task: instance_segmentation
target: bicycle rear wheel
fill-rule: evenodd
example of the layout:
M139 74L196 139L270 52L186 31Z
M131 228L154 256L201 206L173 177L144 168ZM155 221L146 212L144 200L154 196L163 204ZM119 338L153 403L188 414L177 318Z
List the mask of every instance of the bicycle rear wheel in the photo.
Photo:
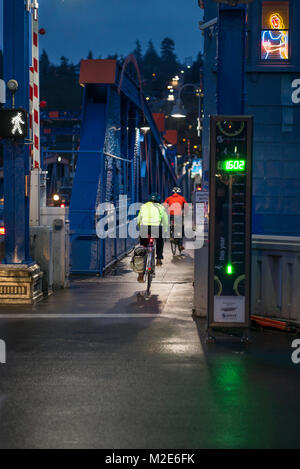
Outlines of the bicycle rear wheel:
M146 296L150 296L150 292L152 280L152 276L150 272L148 272L147 275L147 283Z
M176 247L177 245L174 239L172 242L171 240L171 250L173 255L177 254L176 253Z

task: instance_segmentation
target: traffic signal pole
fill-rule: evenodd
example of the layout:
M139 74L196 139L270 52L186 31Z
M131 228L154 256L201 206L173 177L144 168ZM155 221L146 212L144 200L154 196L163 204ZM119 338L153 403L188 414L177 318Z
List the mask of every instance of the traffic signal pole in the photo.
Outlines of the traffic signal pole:
M251 138L252 118L243 118L245 110L245 51L246 29L246 3L233 6L229 0L216 0L220 3L218 8L217 71L217 99L216 103L217 115L211 118L210 135L210 181L209 185L210 199L209 216L210 220L209 243L195 253L195 286L194 315L208 317L208 339L212 337L212 325L218 326L222 319L229 324L229 316L233 325L247 328L249 321L249 249L251 241L247 240L243 248L246 252L237 254L236 246L241 246L241 241L238 237L236 227L243 225L248 234L251 221ZM241 207L247 201L247 214L237 221L235 207ZM226 123L231 116L233 120L228 132L221 116ZM226 171L226 164L231 167L233 171ZM236 195L237 187L244 188ZM242 172L241 168L245 165L246 170ZM244 140L239 146L239 138ZM226 229L223 222L226 217ZM237 181L243 185L237 185ZM235 223L233 228L231 221ZM246 276L245 286L243 283ZM228 155L232 151L232 156ZM239 273L238 278L234 278Z
M222 2L219 6L218 39L217 109L217 116L210 117L210 168L209 201L210 210L209 231L208 305L208 327L207 342L214 341L213 332L219 328L224 329L240 328L244 333L241 340L247 341L249 337L248 331L250 323L250 287L251 265L251 215L252 161L252 118L244 116L245 108L245 69L246 5L241 4L234 6Z
M4 214L5 236L5 257L3 262L0 266L0 304L30 304L42 298L41 288L41 273L38 265L30 258L29 219L30 187L30 160L28 135L21 138L5 138L4 143ZM15 80L15 86L13 93L7 89L6 108L22 108L28 112L29 104L29 14L26 3L22 0L3 0L3 57L4 79L7 84L11 80Z
M5 264L11 264L26 263L30 262L29 247L29 203L30 167L29 146L24 144L24 140L19 142L12 140L5 140L4 147L4 201L5 247ZM29 102L29 15L23 0L3 0L3 49L4 79L6 83L13 78L18 84L18 88L15 94L15 106L28 110ZM8 90L6 107L11 108L13 103L12 95Z

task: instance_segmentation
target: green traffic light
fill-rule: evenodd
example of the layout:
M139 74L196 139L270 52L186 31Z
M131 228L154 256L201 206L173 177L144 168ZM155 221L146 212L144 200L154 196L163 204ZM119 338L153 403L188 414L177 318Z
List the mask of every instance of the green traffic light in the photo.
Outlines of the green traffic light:
M226 272L229 276L230 275L233 273L233 266L229 264L229 265L226 266Z

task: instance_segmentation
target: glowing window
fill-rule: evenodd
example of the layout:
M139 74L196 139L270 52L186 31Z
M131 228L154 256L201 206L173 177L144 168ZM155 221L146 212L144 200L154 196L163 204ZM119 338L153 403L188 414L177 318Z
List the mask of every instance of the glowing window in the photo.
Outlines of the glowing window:
M289 60L289 1L264 1L262 8L262 19L261 42L261 60Z

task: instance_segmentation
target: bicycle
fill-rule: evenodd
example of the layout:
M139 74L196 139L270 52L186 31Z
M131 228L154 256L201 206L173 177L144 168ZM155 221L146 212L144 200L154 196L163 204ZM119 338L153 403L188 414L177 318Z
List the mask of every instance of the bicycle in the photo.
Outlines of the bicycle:
M177 247L180 255L181 252L180 248L182 245L182 233L177 232L175 235L175 227L174 216L171 215L170 220L170 235L171 251L174 257L176 255L176 251ZM177 235L178 237L175 236Z
M150 297L150 291L152 280L152 279L155 275L155 257L156 243L155 238L148 236L147 251L147 255L145 272L147 288L146 289L146 297Z

